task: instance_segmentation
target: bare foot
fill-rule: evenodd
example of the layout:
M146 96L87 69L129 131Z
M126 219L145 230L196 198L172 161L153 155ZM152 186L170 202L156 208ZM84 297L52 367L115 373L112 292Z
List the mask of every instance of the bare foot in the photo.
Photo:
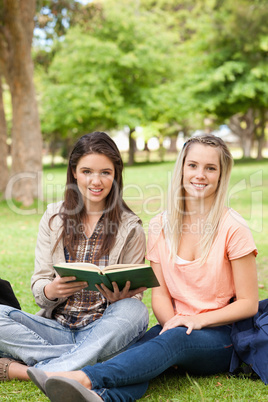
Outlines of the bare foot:
M63 377L72 379L77 381L85 387L90 390L92 389L92 385L90 380L84 372L80 370L76 371L74 371L66 372L67 371L61 372L45 372L48 377L55 376Z

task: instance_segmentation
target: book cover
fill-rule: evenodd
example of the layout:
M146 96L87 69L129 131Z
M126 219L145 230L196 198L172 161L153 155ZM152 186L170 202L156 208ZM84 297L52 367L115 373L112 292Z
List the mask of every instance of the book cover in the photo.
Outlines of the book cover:
M130 290L142 287L150 288L158 286L160 285L151 267L143 264L131 264L129 265L125 264L119 265L121 264L106 267L102 270L98 267L96 265L84 263L63 263L54 265L55 269L61 277L71 276L75 276L77 281L85 281L89 284L86 290L98 291L94 284L99 284L103 283L111 290L113 290L112 282L116 282L120 290L123 289L127 281L131 282Z

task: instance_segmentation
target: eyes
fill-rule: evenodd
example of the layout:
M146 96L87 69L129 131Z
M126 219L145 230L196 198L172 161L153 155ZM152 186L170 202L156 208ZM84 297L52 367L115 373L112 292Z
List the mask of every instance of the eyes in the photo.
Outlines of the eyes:
M218 171L217 170L217 168L213 166L209 166L211 165L207 166L206 165L205 169L210 172ZM197 164L193 163L189 163L186 165L192 169L196 169L198 166Z
M107 176L111 175L113 173L109 170L104 170L98 173L96 174L98 174L104 177ZM82 169L82 172L84 175L88 175L95 174L95 172L92 170L88 169L84 169L83 171Z

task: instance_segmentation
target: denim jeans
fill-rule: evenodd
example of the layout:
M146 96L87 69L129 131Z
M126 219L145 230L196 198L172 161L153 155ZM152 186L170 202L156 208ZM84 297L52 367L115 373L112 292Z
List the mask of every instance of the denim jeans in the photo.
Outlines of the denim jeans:
M83 328L74 331L64 327L55 320L29 314L8 306L0 305L0 357L11 357L24 362L29 366L33 366L46 371L67 371L80 369L86 365L91 365L110 358L122 351L142 337L146 331L148 324L148 310L142 302L133 298L127 298L111 304L105 311L102 317Z
M156 377L170 367L176 365L179 369L195 375L208 375L228 371L232 354L233 348L230 336L231 326L223 326L192 331L191 335L186 335L186 327L179 327L171 329L158 336L162 326L157 325L147 332L145 336L138 342L126 351L108 361L101 364L97 364L92 367L88 366L81 370L90 378L92 385L92 389L100 395L105 402L131 402L141 398L146 391L148 386L148 381Z

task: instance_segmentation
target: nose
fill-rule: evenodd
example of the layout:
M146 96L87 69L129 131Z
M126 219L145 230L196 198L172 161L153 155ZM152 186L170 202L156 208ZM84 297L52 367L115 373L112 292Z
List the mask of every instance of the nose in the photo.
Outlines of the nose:
M101 180L100 175L99 173L96 173L92 174L90 178L91 178L91 183L96 186L100 184Z
M205 169L203 167L199 167L197 171L196 172L196 177L200 179L204 179L205 177Z

